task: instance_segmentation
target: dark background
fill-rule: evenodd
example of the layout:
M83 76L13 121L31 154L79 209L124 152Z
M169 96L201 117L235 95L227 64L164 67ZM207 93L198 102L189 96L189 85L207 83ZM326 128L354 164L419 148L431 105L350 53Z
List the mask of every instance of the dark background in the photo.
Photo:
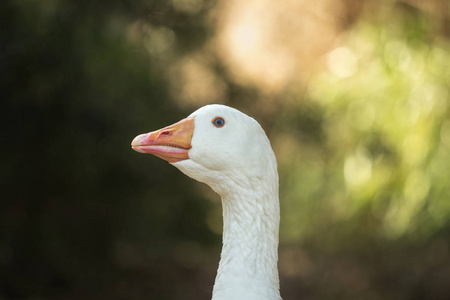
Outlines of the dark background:
M261 44L252 30L235 35L242 44L233 45L222 38L228 27L246 18L232 13L250 7L235 1L166 1L127 1L7 0L0 3L0 123L2 127L0 157L0 299L209 299L221 250L221 211L219 198L203 185L196 183L162 160L133 152L129 145L134 136L172 124L204 104L218 102L233 106L258 119L266 130L279 160L281 213L280 250L281 293L284 299L450 299L450 160L448 154L450 150L450 15L447 1L346 1L303 1L292 9L293 1L269 3L249 1L276 8L252 12L264 21L268 15L274 31ZM275 57L288 57L289 73L277 74ZM257 60L259 54L274 50L274 57ZM232 51L247 50L237 61Z

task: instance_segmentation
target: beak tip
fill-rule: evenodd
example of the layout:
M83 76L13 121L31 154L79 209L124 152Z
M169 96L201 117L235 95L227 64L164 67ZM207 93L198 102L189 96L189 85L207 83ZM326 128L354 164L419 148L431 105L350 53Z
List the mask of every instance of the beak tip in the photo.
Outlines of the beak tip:
M146 153L141 147L137 146L133 146L131 147L132 149L133 150L140 153Z
M140 134L133 139L131 143L131 147L134 151L142 153L146 153L141 149L140 145L141 146L143 141L147 136L147 134Z
M137 136L132 140L131 144L131 148L132 147L140 146L141 145L143 140L146 138L147 134L141 134Z

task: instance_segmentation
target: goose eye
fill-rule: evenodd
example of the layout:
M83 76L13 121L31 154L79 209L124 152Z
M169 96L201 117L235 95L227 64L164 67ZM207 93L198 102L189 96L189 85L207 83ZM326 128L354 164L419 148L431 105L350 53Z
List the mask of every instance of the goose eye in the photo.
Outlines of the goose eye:
M220 128L224 126L225 124L225 120L223 118L219 117L215 117L212 121L213 125L218 128Z

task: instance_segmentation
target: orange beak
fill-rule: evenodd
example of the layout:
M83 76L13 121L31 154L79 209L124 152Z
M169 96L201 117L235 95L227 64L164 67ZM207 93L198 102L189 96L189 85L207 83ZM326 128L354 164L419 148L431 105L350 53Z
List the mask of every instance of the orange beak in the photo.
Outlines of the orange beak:
M152 154L165 160L171 163L178 162L189 158L188 152L191 147L191 142L194 129L194 118L186 118L174 124L159 130L139 135L133 139L131 144L133 149L138 152Z

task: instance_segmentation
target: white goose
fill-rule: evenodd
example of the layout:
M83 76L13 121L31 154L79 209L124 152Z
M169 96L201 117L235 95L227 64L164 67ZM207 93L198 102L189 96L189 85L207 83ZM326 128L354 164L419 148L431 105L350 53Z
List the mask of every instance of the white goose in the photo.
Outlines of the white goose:
M142 153L149 153L166 160L190 177L205 183L221 196L223 209L223 247L212 296L212 300L280 300L277 259L279 219L278 178L276 159L267 136L257 121L237 110L223 105L208 105L199 109L186 118L172 125L159 130L137 136L132 142L133 149Z

